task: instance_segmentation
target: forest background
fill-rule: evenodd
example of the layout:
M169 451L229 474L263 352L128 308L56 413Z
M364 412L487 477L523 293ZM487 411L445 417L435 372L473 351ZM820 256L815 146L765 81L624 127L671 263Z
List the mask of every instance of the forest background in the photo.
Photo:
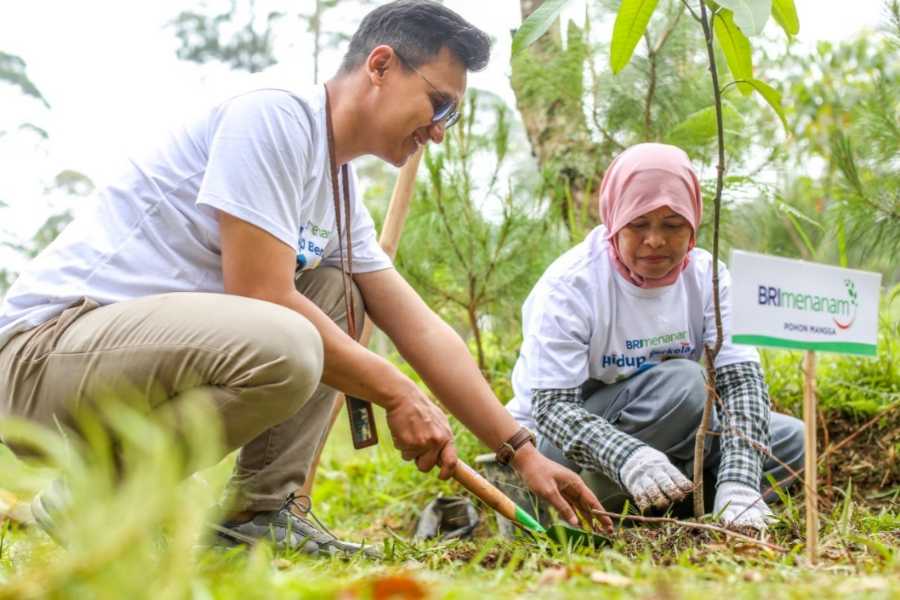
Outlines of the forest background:
M510 31L541 2L534 0L447 3L495 37L495 56L489 72L472 77L463 119L441 147L431 147L420 168L416 195L398 253L397 266L423 296L463 336L501 401L510 398L508 379L520 342L520 306L545 266L597 224L596 190L607 163L623 148L642 141L663 141L684 147L701 170L707 200L714 182L715 131L702 33L679 2L663 0L630 64L614 76L609 65L609 39L617 1L571 2L560 21L532 48L509 61ZM854 16L867 15L866 28L804 39L807 22L826 28L829 11L819 2L797 2L802 32L788 43L773 20L754 42L753 69L782 94L787 126L783 128L764 103L733 88L724 98L728 173L723 201L723 257L736 248L881 272L884 286L879 354L875 360L827 357L819 370L826 509L858 511L844 520L847 546L850 527L889 536L883 550L856 550L882 556L863 571L890 572L897 567L900 434L896 408L900 399L900 301L898 297L900 234L900 13L897 2L854 2ZM87 19L114 23L125 2L61 8L72 18L71 26L47 25L60 39L51 56L31 57L26 26L10 36L18 7L0 29L0 100L7 109L0 112L0 295L27 259L49 243L111 172L127 147L135 147L184 105L224 87L241 84L251 72L292 77L303 84L329 77L360 17L377 2L362 0L291 2L275 0L237 0L143 7L148 40L178 60L164 63L125 51L135 30L76 26ZM379 524L408 530L417 506L437 490L450 491L403 465L390 449L353 453L341 428L330 442L314 500L349 530L360 523L359 507L346 497L355 489L371 485L383 496L367 505ZM774 403L780 410L799 411L800 362L798 353L765 351L763 355ZM358 163L372 216L383 218L396 171L371 158ZM94 97L107 108L109 123L91 122L67 105L72 98ZM492 557L507 567L514 552L501 548L462 556L475 566ZM145 81L155 107L129 99L127 81ZM125 64L131 74L120 82L100 65ZM376 336L375 349L403 365L385 338ZM483 449L460 431L462 448L470 458ZM710 220L705 218L699 246L710 248ZM39 6L17 17L38 27ZM851 435L857 435L838 456L827 451ZM91 51L66 53L66 44L83 44ZM90 64L91 56L115 57L111 63ZM801 518L801 507L793 505L786 520ZM29 573L27 565L11 565L9 573ZM844 16L831 2L831 22Z

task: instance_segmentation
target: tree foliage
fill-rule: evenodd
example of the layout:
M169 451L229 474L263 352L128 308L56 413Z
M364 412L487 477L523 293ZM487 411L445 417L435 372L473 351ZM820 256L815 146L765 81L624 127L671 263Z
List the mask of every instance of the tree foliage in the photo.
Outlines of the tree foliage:
M779 52L770 45L752 50L749 35L736 23L734 7L754 11L758 6L711 2L720 78L727 172L721 212L724 250L735 247L882 271L888 284L900 277L894 256L898 244L896 190L898 124L897 63L897 0L888 1L886 36L871 35L847 42L821 42L814 52ZM618 21L655 3L602 1L577 29L569 22L567 31L582 31L588 51L579 57L560 41L560 26L549 27L548 33L513 57L513 85L534 152L545 178L545 194L564 209L572 203L575 216L560 211L574 227L573 241L600 220L588 190L594 191L606 166L621 149L642 141L663 141L682 146L701 169L706 202L715 195L711 180L716 132L715 108L711 105L702 38L691 18L682 18L691 4L676 0L658 2L629 63L614 73L623 41L614 34L610 43L590 39L591 24L613 16ZM789 40L799 32L799 20L792 0L772 0L771 19ZM699 244L709 247L713 240L708 209L699 233ZM558 127L529 127L529 121L540 123L564 111L567 116ZM562 82L554 79L564 68L579 75ZM539 3L520 0L525 16Z
M524 173L511 171L518 159L511 133L511 112L501 100L486 94L472 93L467 97L464 116L457 127L451 130L440 149L428 149L424 158L426 179L419 184L398 252L397 266L431 306L441 312L471 343L480 367L489 380L508 377L519 342L521 304L537 277L564 247L565 238L556 218L552 218L531 193L530 180Z
M19 88L22 93L41 102L47 108L51 107L37 87L26 74L26 62L19 56L0 51L0 81L13 85Z
M71 210L65 209L49 216L29 240L23 240L18 232L9 227L0 227L0 247L10 250L25 257L34 257L53 240L72 218ZM31 81L26 71L26 63L21 57L0 51L0 81L14 86L26 97L39 101L48 110L50 105L37 86ZM54 177L53 182L46 186L43 192L49 194L60 192L69 196L80 197L85 196L92 192L94 187L90 179L83 174L72 170L63 170ZM0 270L0 296L6 291L16 278L16 272L4 265ZM49 136L43 128L32 123L20 123L16 129L34 132L43 143ZM19 199L0 200L0 216L6 211L11 210L13 203L21 205L25 200ZM5 131L0 131L1 138Z
M213 15L188 10L181 12L171 23L180 42L177 55L180 59L200 63L217 60L227 63L231 68L245 70L253 73L261 71L275 63L272 53L272 23L284 15L280 12L272 11L263 16L257 14L254 0L250 0L245 15L239 8L237 0L231 0L229 10Z
M180 59L198 63L221 62L233 69L256 73L278 63L279 56L274 43L276 37L301 37L296 27L297 23L305 23L305 30L312 35L313 82L320 82L320 57L323 49L335 47L350 38L347 34L339 31L331 31L323 25L325 13L338 6L337 0L313 0L305 3L309 10L296 12L298 3L282 0L263 2L271 10L260 10L256 0L229 0L229 9L212 15L206 2L202 0L194 9L182 11L169 23L180 43L177 54ZM355 0L362 5L370 4L371 0Z

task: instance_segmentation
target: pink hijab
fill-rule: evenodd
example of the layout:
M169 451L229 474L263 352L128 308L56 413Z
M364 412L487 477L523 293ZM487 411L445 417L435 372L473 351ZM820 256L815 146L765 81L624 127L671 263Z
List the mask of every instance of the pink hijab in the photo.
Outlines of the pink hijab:
M687 220L693 229L688 251L695 246L696 232L702 218L702 204L699 180L686 153L675 146L656 143L643 143L629 147L614 159L605 173L599 191L600 213L608 231L609 257L616 270L631 283L642 288L654 288L672 285L689 263L689 255L664 276L658 279L647 279L629 270L621 258L618 247L617 233L629 223L638 217L665 205Z

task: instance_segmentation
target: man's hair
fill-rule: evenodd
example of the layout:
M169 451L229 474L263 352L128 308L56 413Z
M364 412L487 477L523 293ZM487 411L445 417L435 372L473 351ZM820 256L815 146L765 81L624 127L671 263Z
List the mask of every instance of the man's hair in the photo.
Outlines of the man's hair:
M389 45L400 55L403 66L416 68L430 61L445 47L470 71L478 71L485 68L489 60L491 42L486 33L475 27L453 11L432 0L397 0L374 9L366 15L351 39L350 44L339 71L342 74L350 73L363 63L374 48L380 45Z

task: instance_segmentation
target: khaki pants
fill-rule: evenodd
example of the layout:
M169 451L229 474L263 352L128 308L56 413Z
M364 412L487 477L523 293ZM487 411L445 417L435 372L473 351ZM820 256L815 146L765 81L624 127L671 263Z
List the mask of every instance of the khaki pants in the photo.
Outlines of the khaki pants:
M336 391L320 383L324 354L320 335L308 320L292 310L268 302L227 294L175 293L147 297L101 306L87 299L63 312L60 316L13 338L0 351L0 414L24 417L49 426L71 425L70 411L119 389L149 412L169 403L187 402L199 392L210 396L221 416L226 450L241 449L229 489L230 501L235 509L263 511L278 508L287 494L303 485L316 449L324 442L324 435ZM340 270L325 267L302 273L295 287L346 330L347 322ZM356 322L362 325L363 307L361 294L354 284L353 297Z

